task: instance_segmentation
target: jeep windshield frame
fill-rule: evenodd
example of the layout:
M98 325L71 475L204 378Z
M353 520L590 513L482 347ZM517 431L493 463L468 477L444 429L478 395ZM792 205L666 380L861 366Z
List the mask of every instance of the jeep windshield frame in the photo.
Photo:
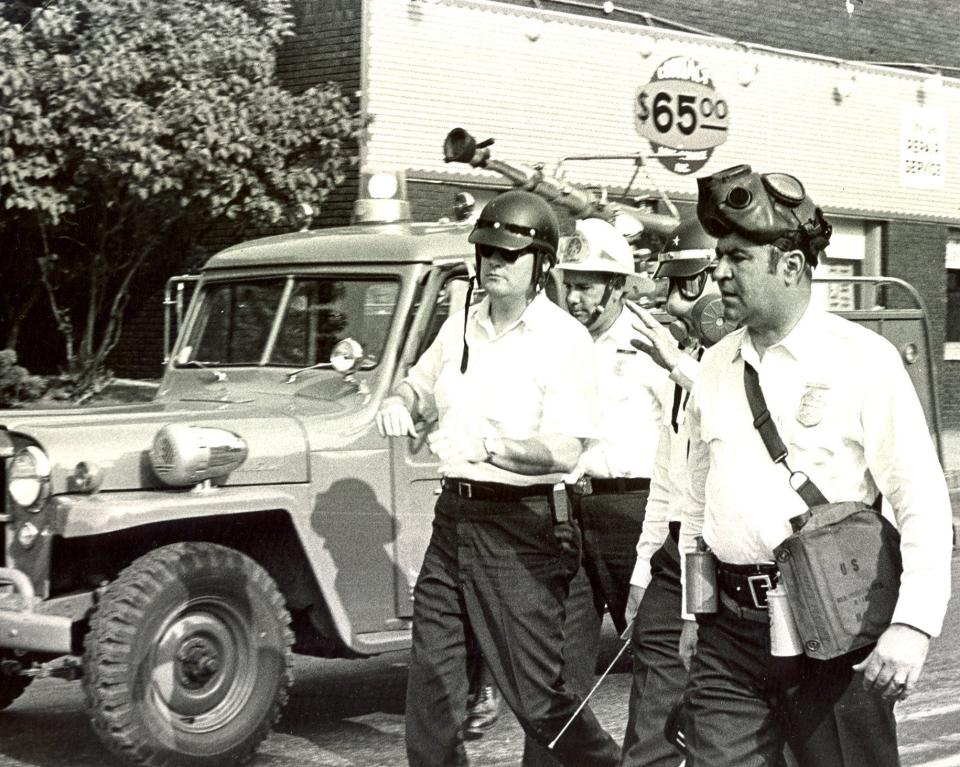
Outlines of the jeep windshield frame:
M205 281L200 287L190 325L172 363L175 368L275 367L297 369L330 367L330 353L337 342L350 338L357 340L365 350L359 368L370 371L379 364L393 323L400 291L400 280L395 276L352 274L346 275L325 273L235 277L230 279Z

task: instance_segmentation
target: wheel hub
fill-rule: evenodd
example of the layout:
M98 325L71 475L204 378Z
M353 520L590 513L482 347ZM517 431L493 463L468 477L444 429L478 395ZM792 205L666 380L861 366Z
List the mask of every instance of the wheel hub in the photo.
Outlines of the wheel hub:
M183 724L201 727L231 715L234 705L240 705L256 664L255 653L237 615L221 602L206 600L192 604L169 621L159 637L152 676L154 691L162 705Z
M193 637L183 643L177 651L175 656L180 664L179 672L187 686L193 688L200 688L209 681L220 668L220 659L217 647L205 637Z

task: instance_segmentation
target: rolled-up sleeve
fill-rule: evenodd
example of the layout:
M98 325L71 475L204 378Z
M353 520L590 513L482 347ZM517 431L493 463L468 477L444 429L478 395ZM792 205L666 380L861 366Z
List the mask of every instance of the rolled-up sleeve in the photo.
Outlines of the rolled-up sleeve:
M683 619L692 620L694 616L686 612L686 554L696 550L696 538L703 532L706 491L706 482L710 464L709 447L701 438L700 413L695 398L696 386L686 410L686 424L689 440L689 449L687 465L687 482L682 496L681 507L681 527L679 544L681 563L681 575L683 598Z
M877 486L892 508L900 532L903 567L899 596L891 622L910 625L932 636L940 634L951 590L952 517L946 481L927 427L925 416L910 379L893 347L884 347L877 362L883 373L873 376L864 400L861 413L864 436L865 460Z
M653 554L664 544L669 528L671 495L683 489L674 486L670 464L672 440L675 436L667 423L662 429L657 447L649 494L645 510L641 534L636 547L637 557L630 581L631 585L647 588L651 580L650 561Z
M445 345L450 343L452 328L454 340L457 336L457 329L463 325L463 315L460 313L447 318L434 340L408 372L403 381L413 389L417 396L421 414L429 413L436 410L435 390L445 353Z

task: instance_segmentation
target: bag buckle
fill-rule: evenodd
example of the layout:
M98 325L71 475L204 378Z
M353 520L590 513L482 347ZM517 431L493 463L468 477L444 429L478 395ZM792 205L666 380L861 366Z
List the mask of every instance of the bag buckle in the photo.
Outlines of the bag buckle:
M472 491L473 489L471 484L467 482L457 482L457 492L459 496L467 499L472 501Z
M755 607L758 609L767 609L768 606L766 593L774 587L772 577L768 574L756 574L747 576L748 588Z

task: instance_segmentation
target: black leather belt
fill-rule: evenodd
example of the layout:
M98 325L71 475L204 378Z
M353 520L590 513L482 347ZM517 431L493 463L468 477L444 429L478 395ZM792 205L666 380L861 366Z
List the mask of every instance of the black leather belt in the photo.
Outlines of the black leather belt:
M553 492L553 486L549 484L538 484L527 486L519 486L500 483L479 481L445 477L440 481L443 489L457 494L462 498L473 500L496 501L513 501L531 497L550 497Z
M648 490L650 486L650 479L635 477L598 478L584 476L575 483L568 486L571 492L578 495L605 494L613 494Z
M718 562L718 585L722 595L726 595L737 605L758 610L767 610L767 598L766 593L777 585L779 572L775 564L736 565Z

